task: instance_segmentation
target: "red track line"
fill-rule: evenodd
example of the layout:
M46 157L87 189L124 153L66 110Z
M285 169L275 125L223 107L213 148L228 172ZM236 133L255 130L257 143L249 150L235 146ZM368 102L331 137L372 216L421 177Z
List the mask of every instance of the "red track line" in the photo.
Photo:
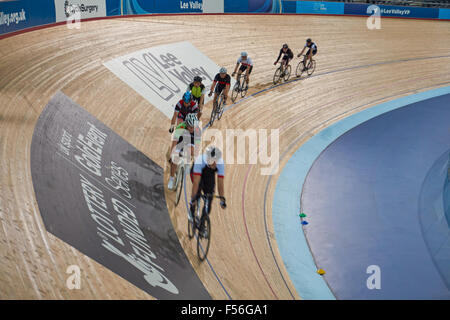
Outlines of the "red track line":
M252 243L249 233L246 220L245 213L245 195L247 179L251 169L252 165L249 165L247 173L244 182L242 194L242 209L244 224L246 231L246 232L250 245L252 251L259 268L264 278L272 293L277 300L279 299L278 297L271 286L263 270L257 257L254 249Z

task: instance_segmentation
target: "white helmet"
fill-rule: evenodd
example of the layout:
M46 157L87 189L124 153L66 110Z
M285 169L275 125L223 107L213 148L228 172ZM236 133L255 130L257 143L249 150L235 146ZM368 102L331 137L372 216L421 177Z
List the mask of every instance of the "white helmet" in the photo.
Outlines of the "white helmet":
M213 164L211 163L215 162L217 163L222 157L222 152L220 149L213 145L211 145L206 148L206 160L208 164Z
M227 69L225 67L221 67L219 71L219 73L227 73Z
M197 127L198 125L198 119L196 114L194 113L190 113L186 116L185 120L186 124L190 127Z
M247 57L247 52L243 51L245 52L241 52L241 56L243 57Z

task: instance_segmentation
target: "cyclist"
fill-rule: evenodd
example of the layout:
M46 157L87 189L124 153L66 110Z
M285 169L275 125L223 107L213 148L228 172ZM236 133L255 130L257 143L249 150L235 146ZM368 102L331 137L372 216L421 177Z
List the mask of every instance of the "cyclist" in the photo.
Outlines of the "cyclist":
M176 104L170 127L169 132L172 133L175 127L175 123L177 125L184 121L187 114L192 113L198 113L199 109L197 103L193 100L192 95L190 91L186 91L184 94L182 99Z
M202 77L198 76L195 76L192 83L189 84L187 90L191 92L193 96L193 100L197 102L199 109L198 115L198 119L202 118L201 117L202 110L204 103L205 86L202 83Z
M184 156L183 151L184 147L190 147L190 150L188 150L188 156L190 155L191 159L195 159L198 153L201 140L201 130L199 127L199 122L195 113L189 113L186 117L185 121L178 125L175 130L172 136L171 155L169 162L171 167L170 168L170 176L168 184L168 189L173 191L175 179L174 178L177 166L176 162L176 158L180 156Z
M207 196L205 202L204 210L207 210L201 214L209 214L211 210L211 206L213 198L213 194L215 189L215 177L217 172L218 180L218 192L220 199L220 205L223 210L227 207L224 195L224 178L225 174L224 163L221 150L213 145L207 146L207 148L205 153L197 157L191 170L191 178L193 182L190 205L190 219L193 219L194 214L197 201L202 193ZM202 232L202 226L201 225L200 232Z
M308 50L306 54L306 60L305 58L303 62L305 69L308 64L305 62L310 61L311 61L312 57L313 56L317 54L317 45L309 38L308 38L304 47L300 53L298 55L299 58L302 55L306 48L308 48Z
M248 89L249 81L249 77L252 71L253 67L253 63L250 57L249 58L246 52L241 52L241 56L238 58L236 66L232 74L233 77L235 74L240 64L241 66L239 69L237 80L241 74L245 71L246 89L247 90Z
M231 83L231 79L230 75L227 74L227 70L225 67L221 67L218 74L217 73L211 86L209 96L211 96L213 91L214 91L214 95L213 104L215 106L217 102L217 98L219 94L223 91L224 91L224 96L223 103L225 106L228 95L229 90Z
M292 60L294 56L292 51L291 50L288 46L288 44L283 44L282 48L280 50L279 55L277 59L274 64L275 65L277 64L281 56L283 55L282 61L282 65L281 70L282 71L281 76L284 76L284 71L285 69L288 65L290 61L291 60Z

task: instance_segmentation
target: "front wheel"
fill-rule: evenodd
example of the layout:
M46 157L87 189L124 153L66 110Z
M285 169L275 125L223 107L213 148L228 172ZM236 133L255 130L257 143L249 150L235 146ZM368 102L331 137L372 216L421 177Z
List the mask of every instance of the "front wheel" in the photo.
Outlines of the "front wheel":
M204 261L206 258L209 250L211 235L211 229L210 220L208 214L205 213L202 218L202 221L200 221L200 226L197 239L197 253L200 260L200 261Z
M296 75L297 77L301 77L302 73L303 75L304 69L303 61L300 61L297 66L296 69Z
M281 67L280 67L278 68L277 68L274 75L273 80L274 85L278 84L280 82L281 78Z
M216 113L217 115L217 119L220 120L222 116L224 111L223 102L223 96L221 96L217 107Z
M232 102L234 103L239 93L240 83L238 82L237 81L233 88L231 96Z
M212 126L216 117L216 108L217 102L215 102L214 104L213 102L213 107L211 112L210 123L209 121L210 125L211 126Z
M241 98L244 98L247 93L248 89L248 85L246 81L245 80L242 84L241 93Z
M181 197L181 192L183 187L184 175L184 166L180 165L180 166L177 172L176 181L176 193L175 206L177 206Z

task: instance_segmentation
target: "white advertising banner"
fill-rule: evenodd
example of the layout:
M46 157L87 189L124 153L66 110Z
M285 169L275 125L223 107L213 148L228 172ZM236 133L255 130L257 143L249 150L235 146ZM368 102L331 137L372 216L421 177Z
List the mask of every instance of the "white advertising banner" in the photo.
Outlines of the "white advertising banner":
M224 13L224 0L203 0L203 13Z
M188 84L192 82L194 76L198 75L203 78L203 83L206 87L207 94L214 78L221 67L214 62L201 52L189 42L180 42L171 44L154 47L129 54L104 63L106 67L129 86L162 112L169 118L173 117L174 105L182 98L182 94L186 91ZM212 99L205 93L205 103ZM235 83L232 78L232 85Z
M54 0L55 4L55 8L56 20L58 22L66 21L72 17L76 17L79 19L84 19L100 17L106 17L106 0Z

